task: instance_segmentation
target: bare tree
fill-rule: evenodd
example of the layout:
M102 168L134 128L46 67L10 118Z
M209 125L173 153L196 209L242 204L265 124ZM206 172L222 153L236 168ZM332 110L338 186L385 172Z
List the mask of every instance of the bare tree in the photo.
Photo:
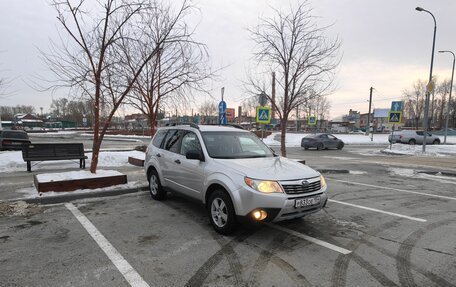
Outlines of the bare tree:
M331 105L326 95L317 95L317 96L311 97L308 102L303 106L307 107L304 110L304 111L306 118L313 115L316 116L319 124L318 128L320 129L322 128L323 120L328 118Z
M192 96L193 91L203 92L203 83L214 75L207 64L208 60L208 55L205 45L193 39L194 31L186 24L185 19L195 8L186 0L180 6L175 13L170 4L154 1L154 8L145 18L145 34L148 36L143 38L136 48L139 53L143 54L148 47L158 47L159 53L145 67L139 76L128 99L128 103L147 115L152 135L154 134L156 118L160 108L163 104L167 104L168 108L175 107L177 103L187 102Z
M413 84L413 88L410 90L403 90L403 97L405 104L405 109L407 113L414 121L414 127L417 128L419 127L420 120L424 113L424 102L425 98L426 86L427 82L422 80L418 80Z
M52 43L49 53L42 53L43 58L57 78L57 82L52 84L52 88L65 87L70 87L74 94L88 98L92 103L94 116L93 127L94 133L90 171L95 174L97 168L99 151L104 136L115 113L126 97L131 91L135 82L148 62L156 56L158 50L156 46L146 48L140 56L131 49L147 35L144 33L145 27L143 20L153 9L153 3L146 0L110 0L90 2L84 0L72 1L53 0L53 5L57 12L57 18L67 37L62 37L60 45ZM128 59L130 69L125 70L125 60Z
M216 116L217 114L217 104L213 101L205 101L204 103L200 105L199 110L200 115L205 116L205 117Z
M277 98L273 107L280 120L281 128L281 154L286 157L285 139L287 123L291 112L298 107L306 104L311 98L328 93L331 89L335 69L339 62L338 51L340 47L340 41L328 39L324 34L328 27L318 27L315 23L314 18L311 14L312 10L308 1L302 1L296 8L290 7L288 13L275 9L275 16L271 18L260 18L260 24L250 31L252 38L256 45L256 49L254 55L259 67L263 68L265 75L271 75L272 71L276 71L278 88ZM248 84L256 94L264 90L264 85L251 77ZM270 102L272 98L268 95Z

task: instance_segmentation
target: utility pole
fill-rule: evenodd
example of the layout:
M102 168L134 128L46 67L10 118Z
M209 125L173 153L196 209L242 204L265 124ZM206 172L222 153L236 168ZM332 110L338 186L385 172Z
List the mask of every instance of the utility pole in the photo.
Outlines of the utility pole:
M373 89L375 88L371 87L370 86L370 90L369 105L368 118L367 122L367 126L366 131L367 131L367 135L370 135L370 130L371 114L372 97ZM373 141L373 136L371 136L371 141Z

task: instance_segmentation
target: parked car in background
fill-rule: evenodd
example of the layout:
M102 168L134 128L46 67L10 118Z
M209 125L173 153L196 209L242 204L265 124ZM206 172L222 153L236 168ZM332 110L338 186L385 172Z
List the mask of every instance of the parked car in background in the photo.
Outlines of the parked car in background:
M350 131L349 134L354 134L365 135L365 132L364 132L360 130L356 130L354 131Z
M27 144L31 143L30 141L27 133L23 131L5 130L1 131L0 132L0 150L21 150L22 148L22 144Z
M424 140L424 131L422 130L404 130L400 131L396 131L389 135L388 139L390 143L401 143L414 145L417 144L423 144ZM438 136L434 135L429 132L427 132L426 140L426 144L440 144L440 139Z
M193 198L205 204L210 221L215 230L222 234L228 234L232 232L239 216L257 221L279 221L302 217L320 210L325 206L327 200L325 179L319 172L303 164L278 156L254 134L243 129L226 126L215 126L190 124L171 126L158 129L147 150L145 162L145 172L148 179L151 198L163 201L168 190L176 191Z
M344 147L344 142L331 134L325 133L318 133L316 134L312 134L308 135L301 140L301 147L302 147L306 150L310 148L315 148L318 150L333 148L336 148L340 150Z

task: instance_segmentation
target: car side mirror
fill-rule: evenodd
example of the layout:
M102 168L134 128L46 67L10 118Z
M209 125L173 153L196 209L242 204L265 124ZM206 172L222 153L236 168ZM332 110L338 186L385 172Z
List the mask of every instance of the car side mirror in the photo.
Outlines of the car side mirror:
M204 155L199 151L195 150L191 150L186 153L186 157L187 159L196 160L204 161Z

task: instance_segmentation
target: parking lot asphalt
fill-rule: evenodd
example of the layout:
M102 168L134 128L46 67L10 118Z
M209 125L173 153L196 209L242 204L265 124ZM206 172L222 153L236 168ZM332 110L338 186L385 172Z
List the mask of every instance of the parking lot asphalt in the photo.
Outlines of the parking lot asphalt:
M305 159L307 164L318 169L342 169L349 172L341 174L327 174L329 202L323 211L298 220L258 226L243 224L233 236L221 236L213 231L203 207L199 204L174 194L162 202L152 201L146 191L106 198L83 199L62 204L48 205L26 205L18 203L13 206L2 206L0 210L0 281L2 286L277 286L456 286L456 178L416 173L416 170L456 169L455 159L424 159L420 166L418 158L386 156L375 153L368 155L352 146L342 151L304 151L298 148L287 149L289 158Z

